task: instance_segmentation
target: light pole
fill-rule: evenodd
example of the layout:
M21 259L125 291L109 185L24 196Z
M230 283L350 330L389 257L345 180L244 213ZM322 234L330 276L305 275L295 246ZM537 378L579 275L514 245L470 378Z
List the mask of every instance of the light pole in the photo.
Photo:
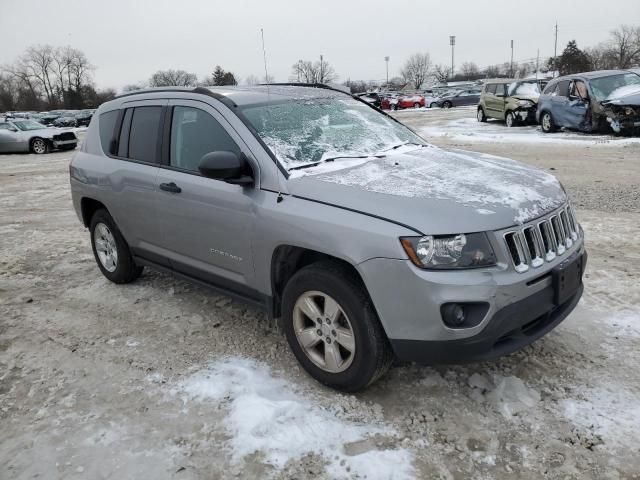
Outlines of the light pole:
M510 71L510 75L513 79L514 74L513 67L513 58L514 46L514 42L515 41L511 40L511 54Z
M453 36L448 37L450 38L451 54L451 76L453 79L454 73L454 49L456 36L453 35Z
M324 55L320 54L320 76L318 84L319 83L324 83L323 66L323 56Z
M388 73L389 71L388 69L390 56L386 56L384 57L386 64L386 87L388 90L389 86L389 77Z

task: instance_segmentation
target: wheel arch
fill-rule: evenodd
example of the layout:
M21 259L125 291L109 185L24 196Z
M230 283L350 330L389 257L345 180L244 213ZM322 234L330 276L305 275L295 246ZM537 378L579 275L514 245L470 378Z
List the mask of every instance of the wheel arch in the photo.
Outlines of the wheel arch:
M281 308L282 296L285 287L294 274L302 268L317 262L324 261L331 261L342 266L347 271L351 272L368 294L365 284L359 272L355 266L347 260L316 250L287 244L283 244L275 248L272 254L270 271L272 295L273 300L272 305L272 313L274 318L281 317Z
M90 226L91 220L96 211L100 209L104 209L108 211L107 207L101 202L92 198L88 197L83 197L80 203L82 220L85 227L87 228Z

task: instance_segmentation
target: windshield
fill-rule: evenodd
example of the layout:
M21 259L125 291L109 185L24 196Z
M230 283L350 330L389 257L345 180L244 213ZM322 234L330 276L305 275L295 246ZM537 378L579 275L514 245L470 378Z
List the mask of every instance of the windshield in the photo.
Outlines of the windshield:
M509 84L509 96L517 95L536 96L536 97L540 95L540 88L538 83L533 82L529 82L521 83L516 82Z
M13 122L15 126L19 129L23 131L26 131L42 129L46 128L45 126L37 122L30 120L27 120L23 121L15 121Z
M593 79L590 82L591 89L597 100L603 100L608 98L615 90L628 85L640 85L640 76L633 73L628 73L624 74L621 74L605 77Z
M399 123L352 98L319 98L311 100L295 100L258 106L250 106L243 109L243 113L258 133L261 138L272 151L285 168L290 169L336 157L367 156L377 154L403 143L412 143L425 144L424 140Z

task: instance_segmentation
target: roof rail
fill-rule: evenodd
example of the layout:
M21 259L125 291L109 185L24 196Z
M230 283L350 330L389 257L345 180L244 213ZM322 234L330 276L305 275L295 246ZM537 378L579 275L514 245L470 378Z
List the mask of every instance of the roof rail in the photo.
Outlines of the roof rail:
M226 105L232 107L237 107L237 105L230 99L226 96L201 86L195 87L184 87L176 86L174 87L155 87L142 89L124 93L114 97L117 99L133 95L155 93L168 93L172 92L187 93L194 93L206 95L219 100Z

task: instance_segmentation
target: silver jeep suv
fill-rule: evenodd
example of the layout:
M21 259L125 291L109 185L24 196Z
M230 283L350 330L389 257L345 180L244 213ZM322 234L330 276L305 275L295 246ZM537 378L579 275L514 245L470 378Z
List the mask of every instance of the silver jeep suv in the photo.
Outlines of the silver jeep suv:
M85 142L70 164L72 199L79 218L90 231L94 255L101 272L114 283L133 282L146 266L168 272L265 309L271 317L279 318L291 348L300 363L318 381L343 391L359 391L386 372L394 358L433 364L484 360L512 352L547 334L571 312L582 294L582 276L586 262L582 231L562 186L551 174L513 161L484 154L443 150L429 144L411 130L362 100L325 86L273 85L244 88L166 88L129 93L102 105L90 125Z

